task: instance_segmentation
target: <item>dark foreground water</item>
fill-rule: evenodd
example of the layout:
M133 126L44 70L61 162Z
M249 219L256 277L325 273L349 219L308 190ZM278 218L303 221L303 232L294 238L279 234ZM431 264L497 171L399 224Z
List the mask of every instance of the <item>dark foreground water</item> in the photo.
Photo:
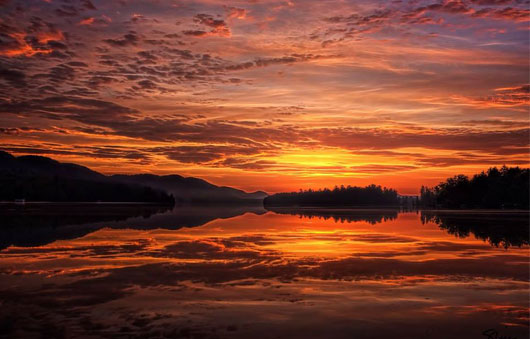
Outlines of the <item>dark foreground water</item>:
M5 338L442 338L529 338L529 281L528 212L401 212L390 210L285 210L267 211L262 208L181 207L169 212L157 207L83 206L51 207L50 206L2 207L0 216L0 337Z

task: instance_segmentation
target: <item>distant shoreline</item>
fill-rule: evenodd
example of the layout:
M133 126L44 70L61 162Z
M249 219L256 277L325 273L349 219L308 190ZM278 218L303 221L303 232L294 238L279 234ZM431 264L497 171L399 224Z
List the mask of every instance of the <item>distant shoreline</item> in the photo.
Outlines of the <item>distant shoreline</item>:
M393 210L416 211L425 211L448 212L468 212L493 213L497 212L530 213L530 210L520 209L472 209L468 208L464 209L443 209L423 208L419 207L415 208L405 208L402 206L324 206L326 207L318 206L305 206L301 207L295 206L265 206L266 209L271 211L278 210L286 211L289 210L305 210L316 211L320 210L331 211L367 210L365 211L374 210L374 211L381 210Z
M414 211L458 212L461 213L496 213L500 212L507 213L530 213L529 209L483 209L479 208L475 209L469 208L462 209L426 208L417 207L413 208L407 208L403 206L264 206L265 209L271 211L279 210L284 211L303 211L305 210L314 212L319 210L331 212L332 211L336 212L356 210L373 211L389 210ZM257 206L262 201L256 200L251 200L240 204L236 203L214 203L210 202L200 203L171 204L156 202L65 202L43 201L28 201L24 202L0 201L0 206L22 206L26 205L41 206L47 205L48 206L165 206L183 207L204 206L223 206L246 205L253 201Z

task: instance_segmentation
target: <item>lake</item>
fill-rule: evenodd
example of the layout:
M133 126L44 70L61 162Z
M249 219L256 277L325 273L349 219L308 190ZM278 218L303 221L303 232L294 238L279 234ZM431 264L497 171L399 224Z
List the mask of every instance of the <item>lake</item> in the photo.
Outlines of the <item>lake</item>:
M261 207L176 207L172 210L151 206L60 206L32 205L2 207L0 214L0 337L19 338L423 338L529 338L529 217L527 212L485 211L420 211L321 209L277 209L269 212Z

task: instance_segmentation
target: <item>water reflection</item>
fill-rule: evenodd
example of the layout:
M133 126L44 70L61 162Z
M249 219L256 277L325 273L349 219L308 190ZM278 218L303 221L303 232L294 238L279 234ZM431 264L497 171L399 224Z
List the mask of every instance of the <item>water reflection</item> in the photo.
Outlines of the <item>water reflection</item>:
M134 338L138 337L187 338L480 338L485 330L495 328L500 335L523 338L528 335L529 250L527 241L517 247L513 235L501 237L512 244L506 248L491 246L496 235L456 237L442 225L451 225L455 229L478 231L481 219L491 219L491 225L522 225L528 218L527 214L433 212L361 211L271 211L257 210L221 211L210 207L205 209L183 209L114 222L102 221L106 225L77 238L70 238L32 247L11 246L0 251L0 334L10 338L55 337ZM209 220L198 227L183 227Z
M464 238L468 237L472 234L478 239L489 242L492 246L508 248L512 246L520 247L524 245L529 245L530 232L529 231L529 212L483 212L471 211L458 213L445 211L421 211L421 217L422 223L431 222L438 224L440 228L457 237Z
M213 220L234 217L249 212L257 214L262 214L266 212L261 205L235 206L178 206L174 207L153 205L93 204L28 204L24 205L4 204L0 206L0 216L2 223L0 230L0 250L12 246L28 247L45 245L55 241L79 238L103 228L124 229L150 229L163 228L175 230L184 227L193 227L200 226Z
M342 222L340 223L348 222L365 221L374 224L396 219L398 215L399 210L391 209L393 210L377 209L364 209L354 210L350 209L316 208L291 208L271 207L267 207L268 210L278 214L282 214L297 215L306 218L317 218L327 220L332 219L336 222Z

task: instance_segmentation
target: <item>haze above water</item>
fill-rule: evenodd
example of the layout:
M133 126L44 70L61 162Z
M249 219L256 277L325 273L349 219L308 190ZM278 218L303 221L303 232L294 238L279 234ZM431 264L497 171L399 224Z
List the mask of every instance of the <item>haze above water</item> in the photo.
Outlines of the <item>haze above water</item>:
M78 337L127 338L131 337L192 338L486 338L483 332L520 338L528 337L529 305L529 282L528 212L447 212L376 210L319 210L315 209L267 211L260 207L221 208L217 207L195 208L183 207L168 211L140 206L127 208L93 205L86 210L60 207L4 207L1 212L4 226L0 229L0 336L27 338Z

